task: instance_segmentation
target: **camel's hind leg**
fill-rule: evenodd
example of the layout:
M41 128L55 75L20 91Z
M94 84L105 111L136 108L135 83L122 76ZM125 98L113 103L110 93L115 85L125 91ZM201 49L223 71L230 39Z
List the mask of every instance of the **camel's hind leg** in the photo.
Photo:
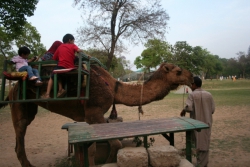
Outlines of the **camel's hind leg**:
M16 145L15 150L18 158L20 162L22 167L33 167L33 165L31 165L27 158L25 150L25 136L27 127L33 120L37 112L37 105L32 103L14 103L10 105L11 107L12 118L13 124L15 130L16 136Z

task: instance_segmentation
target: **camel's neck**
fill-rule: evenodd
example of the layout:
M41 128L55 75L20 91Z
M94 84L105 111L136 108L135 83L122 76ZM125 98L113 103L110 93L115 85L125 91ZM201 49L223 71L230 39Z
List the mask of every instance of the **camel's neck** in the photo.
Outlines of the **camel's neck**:
M150 102L162 99L163 98L170 92L170 85L165 85L167 84L162 82L164 81L161 81L157 82L147 82L143 84L137 85L130 84L126 83L119 84L118 88L115 94L115 103L118 104L122 104L130 106L137 106L150 103Z

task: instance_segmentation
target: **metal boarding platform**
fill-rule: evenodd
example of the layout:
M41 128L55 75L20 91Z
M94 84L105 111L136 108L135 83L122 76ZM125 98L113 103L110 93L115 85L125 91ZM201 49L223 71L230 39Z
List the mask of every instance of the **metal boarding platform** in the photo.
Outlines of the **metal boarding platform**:
M69 72L61 73L59 75L72 76L78 77L77 78L76 95L69 97L67 97L68 93L66 95L66 97L62 98L58 98L56 97L57 93L58 82L57 77L59 73L55 72L54 71L53 93L53 97L48 99L44 99L40 98L41 94L41 87L35 87L34 89L36 93L36 97L32 99L27 99L26 95L27 87L27 82L31 82L29 81L28 81L27 77L16 77L10 78L4 74L7 70L7 65L12 63L9 59L4 61L2 78L0 99L0 103L8 103L35 102L50 101L73 100L82 100L89 99L90 76L90 65L98 65L106 69L106 67L97 59L93 57L88 56L83 53L79 53L78 56L79 60L74 70L69 70ZM18 95L17 100L9 101L5 101L5 89L6 81L7 79L14 80L19 80L17 81L21 84L18 84ZM49 67L52 69L49 71L47 69L47 73L48 72L53 72L53 68L57 65L57 61L51 60L49 61L43 61L33 62L29 63L29 65L34 66L36 66L38 70L42 80L43 81L48 80L50 77L50 73L47 75L41 75L42 70L44 74L46 71L45 67ZM83 78L83 75L85 75L86 83L84 96L81 96L81 86L81 82ZM65 85L65 90L68 92L67 88L68 88L67 82ZM85 69L83 68L83 64L86 64ZM22 96L20 97L21 92L22 92Z

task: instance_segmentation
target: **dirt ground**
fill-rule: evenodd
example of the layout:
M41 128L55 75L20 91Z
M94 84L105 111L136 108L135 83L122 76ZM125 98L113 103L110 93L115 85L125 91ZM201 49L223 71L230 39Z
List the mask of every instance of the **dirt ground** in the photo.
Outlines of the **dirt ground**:
M212 139L210 153L209 167L245 167L250 166L250 128L249 107L243 106L239 106L235 107L224 107L216 108L214 116L214 122L212 132ZM71 119L40 109L35 119L28 128L25 139L27 157L34 166L41 167L54 166L57 160L67 159L67 131L61 129L62 125L69 122L74 122ZM0 167L18 167L20 164L17 158L14 150L15 146L15 133L12 124L10 111L0 112ZM164 102L158 102L153 105L147 105L143 107L145 114L139 118L141 119L166 118L179 116L180 108L175 108L170 111L167 109L168 105ZM119 116L123 118L123 121L127 121L138 120L138 114L137 107L128 107L118 104L117 109ZM179 149L183 149L185 146L185 133L175 133L175 146ZM164 138L158 135L154 136L155 142L153 145L169 144Z

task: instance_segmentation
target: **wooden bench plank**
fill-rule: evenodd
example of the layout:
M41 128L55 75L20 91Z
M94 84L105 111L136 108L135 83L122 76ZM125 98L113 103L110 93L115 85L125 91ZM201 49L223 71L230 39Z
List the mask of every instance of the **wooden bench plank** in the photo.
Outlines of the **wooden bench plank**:
M115 124L115 126L110 124L95 124L88 126L69 126L69 143L90 142L102 141L103 140L118 139L139 136L152 135L166 133L177 132L181 132L191 130L195 130L207 128L209 126L199 121L194 120L189 118L185 118L173 117L175 118L161 119L145 120L129 122L120 122Z

